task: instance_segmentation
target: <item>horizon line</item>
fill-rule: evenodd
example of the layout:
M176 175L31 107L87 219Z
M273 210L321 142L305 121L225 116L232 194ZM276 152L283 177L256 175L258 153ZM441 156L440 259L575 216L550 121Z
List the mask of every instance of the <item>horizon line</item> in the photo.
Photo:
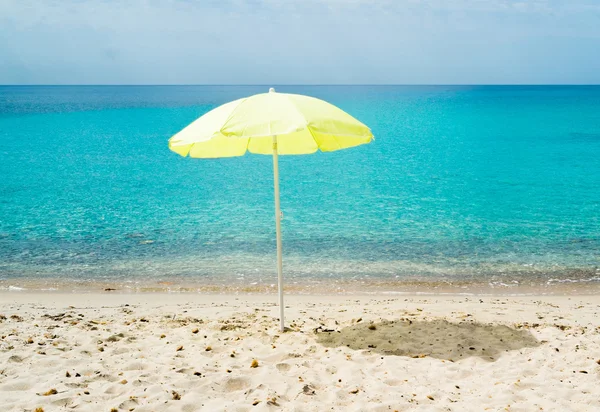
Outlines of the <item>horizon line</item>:
M41 84L0 84L0 87L37 87L41 86L48 87L66 87L91 86L100 87L104 86L108 87L121 86L135 87L142 86L150 87L154 86L161 87L177 87L182 86L225 87L237 86L250 87L265 86L263 87L292 86L375 86L383 87L387 86L418 87L443 86L520 86L600 86L600 83L441 83L437 84L431 83L421 83L423 84L411 83L350 83L346 84L342 83L284 83L278 84L274 83L270 84L247 84L243 83L237 84L232 83L226 84L179 83L175 84L159 84L161 83L135 84L118 83L110 84L96 84L92 83L86 84Z

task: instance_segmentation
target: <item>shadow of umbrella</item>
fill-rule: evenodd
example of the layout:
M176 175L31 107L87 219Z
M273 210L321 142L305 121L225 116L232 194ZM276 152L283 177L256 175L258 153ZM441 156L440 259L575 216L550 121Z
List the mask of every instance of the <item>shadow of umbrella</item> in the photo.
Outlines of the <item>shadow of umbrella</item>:
M416 358L424 356L454 361L474 356L491 361L497 360L503 353L524 348L540 346L540 342L527 330L517 330L504 325L488 325L469 322L452 323L445 320L417 321L403 319L394 321L385 321L378 323L353 325L337 331L324 331L317 328L317 342L326 347L338 347L345 346L355 350L367 350L385 355L403 356Z

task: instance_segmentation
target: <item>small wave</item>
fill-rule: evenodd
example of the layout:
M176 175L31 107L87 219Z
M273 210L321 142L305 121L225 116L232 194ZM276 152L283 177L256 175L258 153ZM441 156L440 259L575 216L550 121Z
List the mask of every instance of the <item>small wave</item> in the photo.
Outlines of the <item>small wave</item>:
M358 292L362 294L373 295L389 295L410 296L414 295L423 296L449 295L454 296L474 296L477 294L470 292L438 292L410 291L392 291L388 290L384 291Z
M545 284L549 285L557 283L577 283L596 282L600 282L600 277L591 277L593 278L581 279L549 279Z
M519 281L515 280L513 280L509 283L507 283L500 281L493 281L488 283L489 286L493 288L494 287L508 287L508 288L512 287L516 287L520 286L520 285Z
M15 286L10 285L6 290L11 291L21 291L26 290L26 288Z

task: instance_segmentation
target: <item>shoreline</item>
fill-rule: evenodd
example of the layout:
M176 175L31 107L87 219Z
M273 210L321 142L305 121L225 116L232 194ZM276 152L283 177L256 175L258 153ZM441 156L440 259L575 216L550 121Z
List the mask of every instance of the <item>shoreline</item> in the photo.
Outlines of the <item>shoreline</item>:
M284 293L291 295L310 295L321 296L328 295L351 296L358 295L381 296L427 295L504 296L527 296L538 295L542 296L579 295L600 295L600 281L595 279L587 280L555 279L540 283L538 279L526 279L507 281L487 280L405 279L401 280L391 279L360 279L356 280L324 279L313 279L300 281L293 279L284 279ZM214 283L184 279L129 281L103 281L51 279L19 279L0 279L0 294L13 293L55 293L152 294L168 293L175 294L232 295L269 295L277 293L277 283L256 282Z

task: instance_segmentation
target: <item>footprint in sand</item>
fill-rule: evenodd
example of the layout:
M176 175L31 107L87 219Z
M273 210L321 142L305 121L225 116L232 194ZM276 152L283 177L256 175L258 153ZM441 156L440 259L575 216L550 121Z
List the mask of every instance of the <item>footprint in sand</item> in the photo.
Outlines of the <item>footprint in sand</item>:
M141 370L139 371L147 369L147 365L143 363L139 362L134 362L130 363L122 369L126 371Z
M119 355L127 353L131 351L130 349L126 348L116 348L116 349L112 351L112 355Z
M224 390L227 392L238 391L243 390L249 387L251 383L249 379L239 377L241 378L231 378L226 380L224 386Z
M291 365L290 365L286 363L278 363L276 366L277 369L281 372L287 372L291 369Z
M132 396L130 399L125 401L120 404L119 403L118 409L123 410L133 410L139 403L137 399L137 398Z
M24 391L29 390L33 387L32 386L30 382L26 380L18 380L20 381L15 381L11 383L9 383L0 387L0 391Z

